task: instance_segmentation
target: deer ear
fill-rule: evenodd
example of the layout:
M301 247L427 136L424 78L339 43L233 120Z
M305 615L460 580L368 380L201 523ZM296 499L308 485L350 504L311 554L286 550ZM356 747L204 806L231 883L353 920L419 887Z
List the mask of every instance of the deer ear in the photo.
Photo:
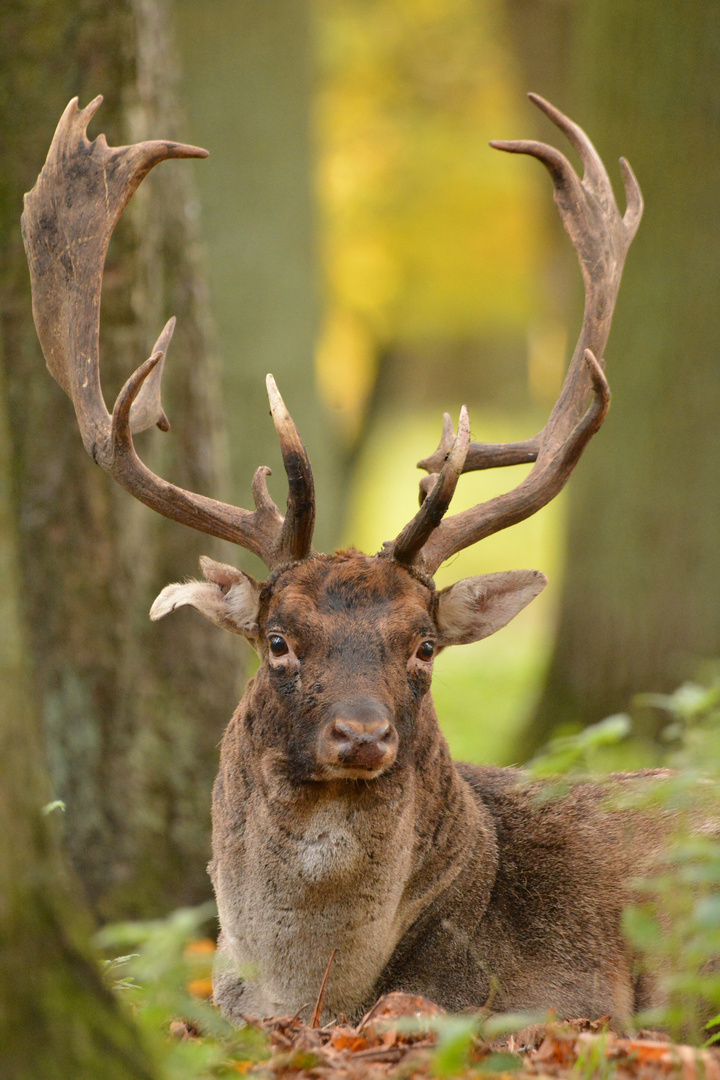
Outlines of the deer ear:
M487 637L503 627L542 591L548 580L542 573L532 570L509 571L464 579L438 593L437 622L439 633L438 644L442 646L469 643Z
M252 639L259 633L257 623L259 608L260 583L238 569L203 556L200 560L200 566L206 582L192 581L167 585L155 600L150 610L150 619L158 620L181 606L187 605L192 606L211 621L225 629Z

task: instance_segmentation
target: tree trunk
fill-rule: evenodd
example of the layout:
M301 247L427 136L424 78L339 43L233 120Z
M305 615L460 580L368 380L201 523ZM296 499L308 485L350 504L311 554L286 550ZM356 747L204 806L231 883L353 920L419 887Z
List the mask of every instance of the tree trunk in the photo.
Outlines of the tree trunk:
M720 7L697 0L642 0L630 5L619 0L590 0L578 10L574 51L577 89L573 103L559 103L587 129L606 163L622 152L630 159L645 194L646 214L629 257L607 353L607 371L614 397L609 419L583 459L572 482L567 563L556 648L538 713L520 745L527 756L561 723L589 723L628 706L633 693L669 690L696 673L700 661L720 655L720 500L720 440L717 433L720 410L720 217L716 206L720 180L720 86L717 75ZM645 734L657 733L649 717Z
M152 1080L156 1072L139 1044L139 1036L105 985L87 947L87 923L63 875L43 807L49 797L41 724L30 690L22 628L21 577L17 556L15 511L10 494L10 442L4 394L0 398L0 686L0 916L0 1063L3 1080Z
M54 793L66 802L66 846L95 911L105 918L154 913L203 898L210 891L204 870L209 848L209 807L218 738L234 704L236 662L231 641L198 620L179 618L151 627L146 614L153 597L167 581L195 570L198 555L212 546L197 534L158 520L114 485L84 454L71 405L45 370L31 317L28 275L19 231L22 192L33 186L65 103L77 93L83 105L100 90L107 97L90 135L105 131L111 145L151 137L182 137L173 94L173 66L163 0L123 0L111 5L95 0L70 5L55 0L12 0L4 5L0 53L0 137L3 167L0 201L0 355L9 406L12 471L11 496L19 545L21 618L28 631L29 666L45 732ZM158 168L131 203L109 251L103 298L101 348L105 394L111 401L125 378L147 355L166 317L177 312L180 324L169 356L166 399L173 432L143 436L142 453L171 480L209 494L219 494L217 379L209 344L204 298L190 226L188 172L180 162Z

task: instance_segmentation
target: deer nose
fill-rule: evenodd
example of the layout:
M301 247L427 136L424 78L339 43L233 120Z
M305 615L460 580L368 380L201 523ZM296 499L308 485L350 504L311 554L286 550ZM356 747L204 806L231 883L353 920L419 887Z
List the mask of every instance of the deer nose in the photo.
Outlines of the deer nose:
M339 766L349 770L359 770L363 772L374 772L386 769L394 760L397 752L398 738L396 730L390 719L389 709L381 703L370 699L340 702L333 707L330 718L321 735L321 757L325 764Z

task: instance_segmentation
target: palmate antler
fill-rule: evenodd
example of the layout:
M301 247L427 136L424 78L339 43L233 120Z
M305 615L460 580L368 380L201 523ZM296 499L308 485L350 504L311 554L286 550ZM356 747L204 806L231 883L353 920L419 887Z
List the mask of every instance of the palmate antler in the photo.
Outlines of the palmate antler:
M110 416L102 395L99 370L99 322L102 275L110 237L129 199L152 167L167 158L207 157L205 149L166 141L152 141L111 149L102 135L90 143L86 128L103 100L99 96L81 111L75 98L63 113L38 182L25 199L22 227L31 276L34 320L49 370L72 400L84 444L91 457L139 500L165 516L213 536L234 542L254 552L271 568L287 561L305 558L311 553L315 510L313 478L305 449L271 375L267 377L268 394L290 487L285 518L267 492L268 467L259 467L253 481L254 512L247 511L182 489L156 476L140 461L133 446L133 435L155 424L165 431L169 426L160 401L161 373L176 320L169 320L149 357L126 382Z
M445 414L441 442L435 453L418 464L430 474L421 483L421 507L415 518L383 552L400 562L418 567L431 574L454 553L534 514L560 492L590 439L603 423L609 403L609 389L601 365L627 251L639 225L643 207L641 192L628 162L620 160L627 201L625 215L619 214L605 166L584 131L540 96L530 93L529 98L564 132L580 157L585 172L581 181L561 151L536 141L492 142L493 148L535 156L548 170L553 181L555 202L579 260L585 284L585 308L580 336L561 392L544 429L527 442L494 445L469 442L464 411L455 438L449 414ZM524 481L509 492L442 521L461 472L532 462L536 464Z
M252 550L271 568L311 556L315 511L314 485L307 453L271 376L267 377L268 395L289 484L286 515L282 515L267 491L268 467L259 467L253 481L254 512L191 493L157 477L138 459L131 436L155 424L165 431L169 426L160 401L161 372L175 322L168 322L149 357L126 382L110 416L102 396L99 372L99 321L102 274L110 236L125 206L152 166L169 157L206 157L200 148L161 140L110 149L103 135L90 143L85 129L103 100L100 96L81 111L75 98L63 113L38 182L25 199L23 233L30 266L35 322L49 370L73 401L84 444L93 459L142 502L171 519ZM580 127L536 94L529 97L565 133L583 161L584 173L581 181L563 155L550 145L528 141L491 143L495 148L537 157L551 173L556 203L580 263L587 291L582 329L560 396L544 429L534 438L521 443L497 445L470 443L467 410L462 409L456 438L446 413L439 450L419 464L430 474L421 484L422 504L417 515L381 554L431 574L454 553L533 514L560 492L590 438L600 426L608 409L609 391L601 366L624 261L642 214L642 196L628 163L620 159L627 198L627 211L620 217L603 163ZM514 490L443 521L462 472L535 461L533 471Z

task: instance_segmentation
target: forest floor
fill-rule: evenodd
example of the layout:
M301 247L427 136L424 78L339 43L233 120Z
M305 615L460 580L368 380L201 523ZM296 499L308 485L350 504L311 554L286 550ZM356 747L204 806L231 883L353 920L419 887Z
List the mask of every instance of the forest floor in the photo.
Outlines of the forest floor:
M720 1049L701 1049L672 1043L657 1032L642 1032L631 1038L620 1037L608 1029L609 1016L596 1020L579 1019L569 1022L535 1024L496 1039L483 1038L477 1017L444 1015L438 1007L424 998L395 992L382 997L357 1026L335 1022L322 1026L317 1005L309 1024L296 1015L249 1022L265 1035L268 1055L261 1060L233 1062L232 1069L250 1078L279 1078L297 1080L421 1080L491 1076L496 1080L520 1080L524 1076L562 1080L661 1080L675 1076L683 1080L720 1080ZM178 1020L173 1025L173 1033L177 1038L194 1039L194 1031Z

